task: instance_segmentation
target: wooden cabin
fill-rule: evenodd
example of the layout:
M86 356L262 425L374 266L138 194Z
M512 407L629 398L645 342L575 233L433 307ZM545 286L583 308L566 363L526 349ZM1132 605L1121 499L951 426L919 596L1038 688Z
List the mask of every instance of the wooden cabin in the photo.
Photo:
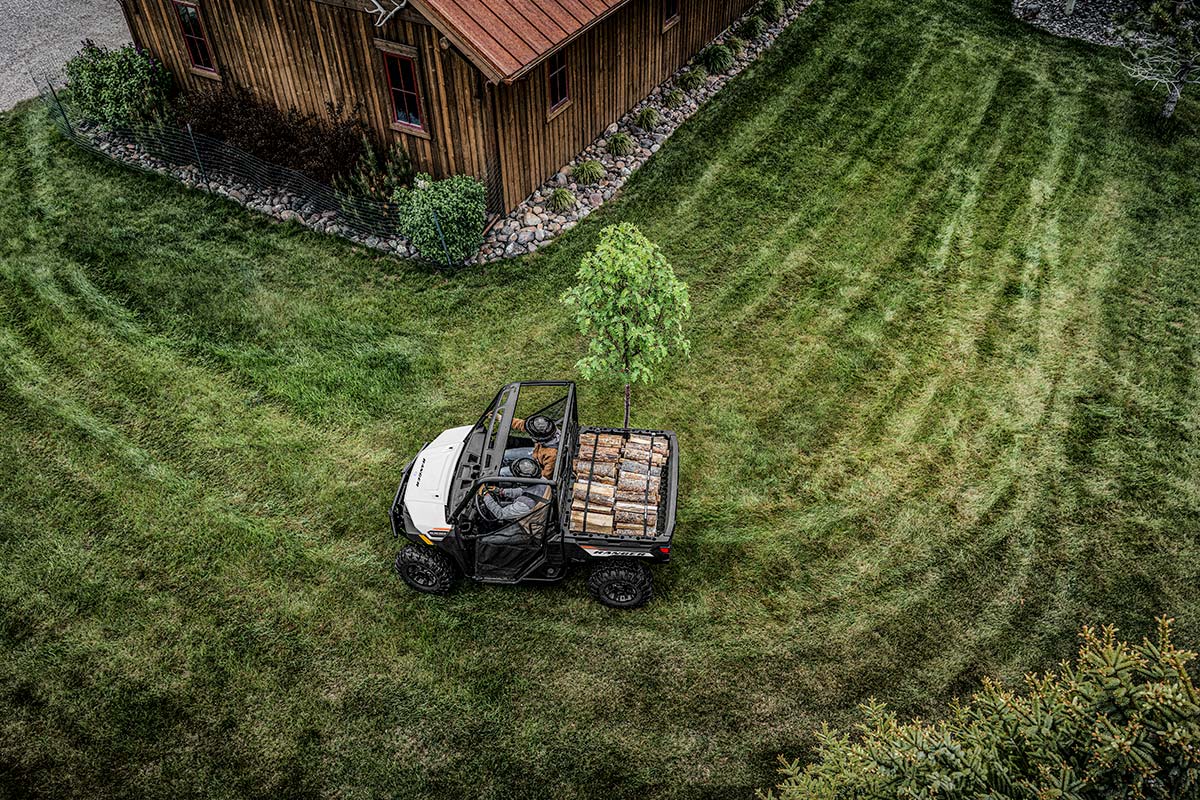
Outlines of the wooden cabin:
M511 210L752 5L755 0L121 0L133 41L163 61L187 91L210 82L233 81L282 106L323 114L328 102L359 108L380 140L402 140L416 168L438 177L469 173L486 183L492 213Z

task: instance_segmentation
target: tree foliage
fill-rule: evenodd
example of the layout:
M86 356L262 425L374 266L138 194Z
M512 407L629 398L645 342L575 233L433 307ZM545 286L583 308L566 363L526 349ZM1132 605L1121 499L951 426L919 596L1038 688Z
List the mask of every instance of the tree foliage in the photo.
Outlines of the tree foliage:
M564 294L563 301L574 310L579 330L588 340L587 354L576 365L585 379L606 376L618 377L625 383L625 426L629 428L630 386L639 382L648 383L655 377L658 366L675 353L686 355L691 348L682 328L691 312L686 284L679 280L659 248L629 222L605 228L595 249L584 257L577 274L578 284Z
M1132 645L1117 639L1113 628L1083 630L1078 658L1046 676L1027 676L1024 693L1012 692L989 680L968 702L956 705L942 723L901 722L880 704L862 706L865 719L854 738L824 729L819 736L819 760L807 767L784 761L784 779L777 789L759 797L798 800L936 798L943 800L990 798L1013 800L1089 800L1196 797L1200 792L1200 698L1185 665L1195 657L1171 641L1170 620L1160 620L1157 641Z
M1163 118L1171 118L1186 85L1200 82L1200 4L1195 0L1134 0L1132 11L1120 30L1128 54L1125 65L1132 77L1139 82L1148 82L1167 88L1167 97L1161 112Z

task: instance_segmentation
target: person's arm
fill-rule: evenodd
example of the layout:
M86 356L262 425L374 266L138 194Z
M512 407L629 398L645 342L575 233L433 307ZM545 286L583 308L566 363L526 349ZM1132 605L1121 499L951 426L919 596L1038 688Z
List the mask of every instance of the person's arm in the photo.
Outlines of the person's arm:
M511 431L525 432L525 419L514 417L511 422L510 429Z

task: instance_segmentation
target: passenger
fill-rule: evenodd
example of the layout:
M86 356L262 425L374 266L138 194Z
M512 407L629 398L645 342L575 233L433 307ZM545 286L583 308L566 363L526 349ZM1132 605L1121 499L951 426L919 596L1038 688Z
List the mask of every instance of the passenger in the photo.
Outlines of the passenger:
M549 486L543 485L516 486L511 488L485 487L482 491L482 501L490 517L496 522L505 522L524 518L544 504L549 496ZM537 461L528 457L523 457L514 461L511 466L512 477L527 478L537 478L542 476L542 469Z
M502 461L500 472L502 476L513 474L508 471L517 460L523 458L531 458L539 464L542 476L552 477L560 443L560 432L557 424L549 416L538 414L525 419L513 417L510 430L525 434L534 441L534 447L506 448Z

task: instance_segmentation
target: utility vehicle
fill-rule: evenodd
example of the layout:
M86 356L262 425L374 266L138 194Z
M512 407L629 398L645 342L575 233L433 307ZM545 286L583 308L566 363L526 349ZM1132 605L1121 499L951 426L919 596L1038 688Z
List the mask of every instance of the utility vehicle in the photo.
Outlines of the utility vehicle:
M669 562L677 496L678 450L673 432L579 426L574 384L568 381L529 381L505 385L475 424L449 429L424 446L405 468L389 512L393 535L408 540L394 562L398 573L407 585L420 592L446 594L462 575L483 583L551 582L561 580L577 565L590 566L587 588L596 601L614 608L634 608L647 603L653 592L649 564ZM520 472L535 472L536 477L520 477Z

